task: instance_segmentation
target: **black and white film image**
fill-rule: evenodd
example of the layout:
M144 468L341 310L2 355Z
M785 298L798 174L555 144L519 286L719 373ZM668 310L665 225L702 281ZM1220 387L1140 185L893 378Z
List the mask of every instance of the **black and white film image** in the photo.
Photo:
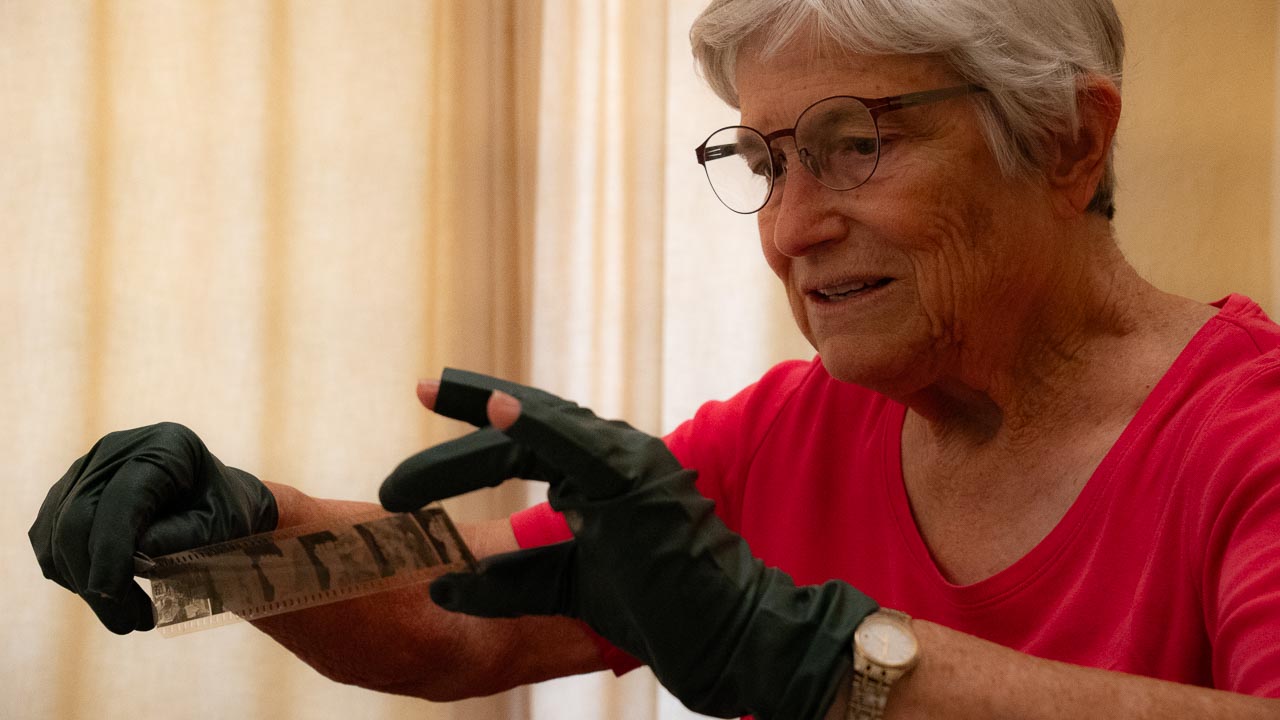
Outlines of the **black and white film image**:
M311 530L287 537L267 536L237 541L163 568L151 579L158 626L176 625L229 612L252 618L303 607L348 594L349 590L391 582L434 568L469 560L470 555L442 509L426 508L415 513L382 516L344 527Z

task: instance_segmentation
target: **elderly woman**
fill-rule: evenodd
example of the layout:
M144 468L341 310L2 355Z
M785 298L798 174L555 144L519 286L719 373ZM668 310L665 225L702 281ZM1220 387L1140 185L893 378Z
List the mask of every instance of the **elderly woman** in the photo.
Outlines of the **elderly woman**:
M1236 295L1210 306L1160 292L1125 263L1113 235L1112 143L1120 111L1121 28L1110 0L716 0L692 28L694 52L715 91L741 111L741 124L712 133L696 155L728 210L757 214L762 249L818 359L782 364L727 402L710 403L662 442L530 388L456 371L418 389L424 405L487 429L408 459L383 485L383 505L398 510L515 475L550 481L550 504L464 531L477 554L491 556L480 574L449 576L432 584L433 603L408 591L335 609L319 608L258 624L335 679L439 700L479 694L562 675L646 663L686 705L720 716L897 718L1280 717L1280 401L1280 330L1250 300ZM353 504L317 500L220 465L188 431L166 426L107 436L56 485L30 534L47 575L80 593L116 632L150 628L149 608L124 571L135 543L152 553L353 512ZM156 517L175 495L214 512Z

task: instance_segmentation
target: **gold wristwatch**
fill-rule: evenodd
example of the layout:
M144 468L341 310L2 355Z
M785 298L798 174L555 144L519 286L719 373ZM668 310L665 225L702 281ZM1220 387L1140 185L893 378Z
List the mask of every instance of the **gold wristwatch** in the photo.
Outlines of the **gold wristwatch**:
M846 720L881 720L892 684L912 668L918 660L918 643L910 625L910 616L899 611L882 608L864 619L856 629L853 639L853 678Z

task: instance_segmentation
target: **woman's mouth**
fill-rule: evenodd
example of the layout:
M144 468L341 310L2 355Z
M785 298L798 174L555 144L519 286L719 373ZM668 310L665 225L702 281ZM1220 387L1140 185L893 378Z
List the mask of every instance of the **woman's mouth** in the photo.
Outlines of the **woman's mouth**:
M813 290L809 294L812 298L820 302L827 303L839 302L857 297L882 288L893 282L893 278L884 277L872 280L859 280L845 282Z

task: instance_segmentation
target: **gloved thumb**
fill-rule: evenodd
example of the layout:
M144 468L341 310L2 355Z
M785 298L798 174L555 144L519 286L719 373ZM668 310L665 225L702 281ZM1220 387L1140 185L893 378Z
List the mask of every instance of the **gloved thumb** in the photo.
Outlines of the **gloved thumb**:
M527 615L564 615L576 617L573 605L574 591L571 585L574 575L572 568L577 549L575 540L557 544L493 556L482 561L477 573L452 573L441 576L430 584L430 596L434 602L447 610L486 618L509 618Z

